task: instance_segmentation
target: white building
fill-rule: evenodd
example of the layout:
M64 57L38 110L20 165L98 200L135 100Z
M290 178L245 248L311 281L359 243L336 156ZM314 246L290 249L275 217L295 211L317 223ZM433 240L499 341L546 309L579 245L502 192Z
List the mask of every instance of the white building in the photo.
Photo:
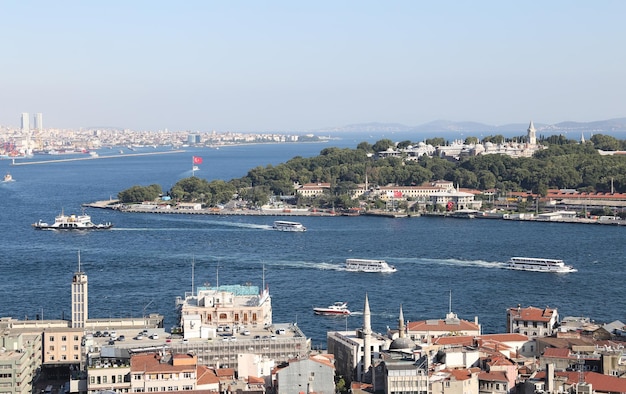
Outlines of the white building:
M272 314L271 297L267 288L260 290L258 286L246 285L222 285L216 287L204 286L198 288L196 294L187 293L184 299L178 298L177 302L180 308L181 326L184 330L184 338L206 338L215 336L213 331L225 326L231 326L268 327L272 325Z

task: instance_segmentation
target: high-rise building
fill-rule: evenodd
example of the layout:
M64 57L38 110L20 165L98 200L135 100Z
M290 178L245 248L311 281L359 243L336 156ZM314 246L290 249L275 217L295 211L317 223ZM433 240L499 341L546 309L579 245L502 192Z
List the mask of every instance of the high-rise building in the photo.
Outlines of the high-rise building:
M80 252L78 252L78 271L74 273L73 277L71 294L72 298L72 328L84 328L88 317L88 279L86 273L81 271L80 262Z
M21 116L21 131L24 132L30 132L29 113L22 113Z
M41 132L43 129L43 124L42 113L36 113L34 116L34 129L39 132Z

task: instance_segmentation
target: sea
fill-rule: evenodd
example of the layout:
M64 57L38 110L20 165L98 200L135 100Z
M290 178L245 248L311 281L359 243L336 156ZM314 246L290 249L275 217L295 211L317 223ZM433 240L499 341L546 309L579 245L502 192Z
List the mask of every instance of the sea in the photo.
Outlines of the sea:
M186 148L177 153L168 148L140 148L120 154L118 148L98 150L98 159L15 165L8 159L0 160L0 175L10 172L15 181L0 184L0 276L0 316L21 319L69 319L72 274L78 270L78 256L89 281L89 317L136 317L151 313L164 314L166 330L178 324L175 300L199 285L251 284L270 288L274 323L296 323L316 348L326 349L326 332L362 328L365 295L370 301L373 331L383 333L397 326L401 307L406 320L442 319L451 311L466 320L478 319L484 333L498 333L506 330L506 309L517 305L557 308L561 316L587 317L597 322L626 321L626 226L616 226L421 217L410 218L358 217L298 217L308 230L305 234L273 231L271 225L278 217L143 214L90 208L86 210L95 223L113 222L113 230L82 233L33 230L31 224L40 220L51 222L60 212L80 214L82 204L116 197L117 193L132 186L158 184L166 191L181 179L192 176L192 156L204 158L195 175L208 180L238 178L257 166L277 165L295 156L310 157L329 147L354 148L361 141L375 142L376 136L338 138L324 143L238 145L218 148ZM560 258L579 270L573 274L550 274L504 270L510 256ZM397 273L381 274L346 272L342 266L346 258L384 259L397 267ZM314 316L313 307L329 305L337 301L346 301L353 314L347 317ZM16 160L16 164L87 156L41 156ZM137 153L160 153L133 157Z

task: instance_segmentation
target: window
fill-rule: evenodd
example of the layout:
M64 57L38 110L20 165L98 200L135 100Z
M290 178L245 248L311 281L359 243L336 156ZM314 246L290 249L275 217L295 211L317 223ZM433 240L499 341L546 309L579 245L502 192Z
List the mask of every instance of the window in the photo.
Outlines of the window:
M54 347L52 344L50 347L49 345L49 350L52 351L54 351Z
M106 376L102 376L102 382L103 384L107 384L107 376L105 375Z
M67 337L65 335L61 337L62 342L63 341L67 341Z
M50 336L49 339L50 342L54 342L54 336Z
M74 341L78 341L79 339L78 335L75 335L74 337Z
M74 351L78 351L79 349L78 350L78 345L74 345L73 347Z
M67 346L63 345L62 347L61 345L61 351L67 351Z
M95 384L95 376L90 376L90 384Z

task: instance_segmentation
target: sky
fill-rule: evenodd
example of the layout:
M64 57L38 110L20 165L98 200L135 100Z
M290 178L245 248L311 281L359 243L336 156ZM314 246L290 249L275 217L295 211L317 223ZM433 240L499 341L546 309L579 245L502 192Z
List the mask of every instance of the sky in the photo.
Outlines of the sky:
M302 132L368 122L397 123L414 126L436 120L469 121L491 124L581 122L626 117L626 39L626 1L372 1L364 0L324 1L215 1L205 0L167 1L151 0L63 1L3 0L0 4L0 45L3 55L0 64L0 125L19 127L21 113L43 113L44 128L120 127L138 130L165 130L261 132L267 131Z

